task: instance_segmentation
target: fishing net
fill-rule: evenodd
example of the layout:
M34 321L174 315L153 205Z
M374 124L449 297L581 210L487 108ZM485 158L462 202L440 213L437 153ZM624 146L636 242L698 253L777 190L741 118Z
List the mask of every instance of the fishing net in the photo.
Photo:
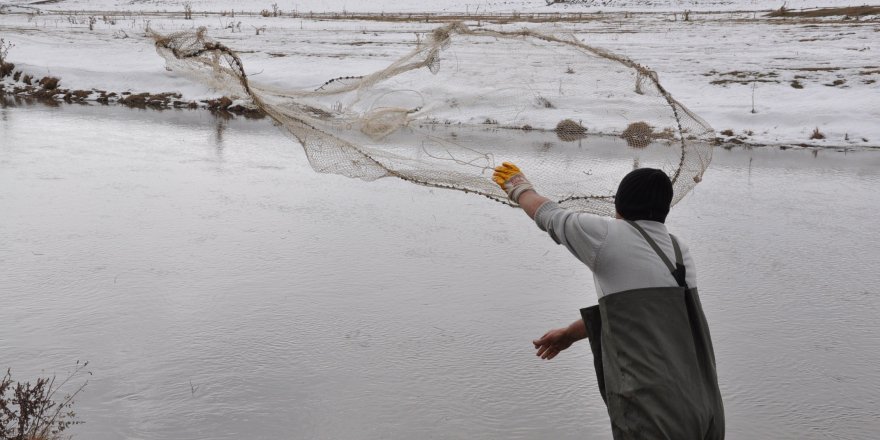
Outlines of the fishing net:
M560 37L527 30L512 32L472 28L454 22L418 38L410 52L381 71L355 78L345 71L318 87L271 87L250 82L239 56L231 49L207 37L204 29L155 37L157 49L170 69L190 75L233 98L246 99L272 118L301 143L314 170L368 180L391 176L418 184L474 192L507 204L507 197L491 180L492 169L503 161L516 162L542 194L576 210L605 215L614 215L613 196L621 177L636 167L663 168L674 182L674 204L699 182L710 161L712 128L665 92L655 73L622 56L583 43L572 37Z

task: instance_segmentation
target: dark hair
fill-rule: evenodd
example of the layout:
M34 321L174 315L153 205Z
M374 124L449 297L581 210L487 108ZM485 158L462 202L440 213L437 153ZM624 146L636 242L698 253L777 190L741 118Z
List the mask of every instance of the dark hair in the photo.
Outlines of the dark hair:
M615 198L615 206L618 213L625 219L634 221L639 220L649 220L664 223L669 211L673 195L673 188L670 178L662 170L649 168L641 168L628 173L620 182Z

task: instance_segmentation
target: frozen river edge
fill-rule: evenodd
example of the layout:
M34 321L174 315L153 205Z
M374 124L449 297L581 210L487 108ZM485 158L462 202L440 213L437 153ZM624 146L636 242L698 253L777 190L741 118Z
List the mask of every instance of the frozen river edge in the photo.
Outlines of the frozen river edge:
M880 66L876 66L876 49L868 44L880 28L876 15L850 21L838 16L820 19L770 19L754 11L703 11L691 13L685 22L679 14L666 12L560 13L561 21L549 22L553 14L490 13L467 24L508 29L527 27L548 33L572 34L585 43L613 50L657 71L667 90L716 129L722 140L751 145L804 145L822 147L880 147L880 110L875 104L880 96ZM223 99L216 91L166 70L144 29L165 33L205 26L209 36L238 51L254 80L267 85L308 88L345 74L365 74L381 69L412 48L419 35L431 31L451 14L425 14L426 19L412 19L413 14L386 14L353 20L339 14L324 13L311 20L305 14L262 17L258 11L195 10L190 20L184 19L182 7L180 12L59 10L34 12L25 10L0 15L0 30L6 42L14 44L6 58L16 66L0 83L8 94L31 95L42 86L26 85L24 79L36 85L41 78L55 77L68 93L57 94L55 100L108 102L133 99L135 105L215 108L245 111L246 102Z

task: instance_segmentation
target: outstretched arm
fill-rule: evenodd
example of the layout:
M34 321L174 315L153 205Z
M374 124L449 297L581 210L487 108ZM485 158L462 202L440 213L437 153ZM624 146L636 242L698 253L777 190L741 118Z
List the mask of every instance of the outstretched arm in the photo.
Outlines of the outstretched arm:
M496 168L492 178L508 195L511 201L519 205L536 223L540 229L547 232L558 244L562 244L591 269L595 269L597 256L607 238L610 222L608 218L563 208L537 193L532 185L517 166L505 161L501 166Z

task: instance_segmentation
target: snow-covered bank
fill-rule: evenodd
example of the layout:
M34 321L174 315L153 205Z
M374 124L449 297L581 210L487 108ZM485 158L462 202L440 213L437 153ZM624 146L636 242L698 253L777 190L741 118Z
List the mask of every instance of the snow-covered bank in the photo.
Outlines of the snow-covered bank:
M512 15L508 24L477 22L472 25L492 26L508 30L526 26L549 33L573 35L588 44L617 51L657 71L662 84L680 101L709 122L717 130L751 143L880 146L880 63L871 42L876 41L880 24L877 18L809 20L766 19L752 13L733 12L705 14L693 13L688 21L666 13L645 14L609 13L592 15L579 22L549 23L518 23ZM68 89L142 93L178 92L184 102L218 99L218 92L166 69L145 32L146 26L163 33L206 26L209 35L239 52L252 81L288 88L313 88L331 78L366 74L380 69L410 50L421 33L429 32L439 24L410 21L400 13L387 21L319 20L224 13L206 16L202 11L227 11L223 2L193 3L193 20L182 19L183 2L149 2L152 11L172 11L176 14L124 13L97 15L46 12L50 9L112 10L129 4L109 1L65 1L44 5L42 14L19 13L0 15L0 36L15 44L8 56L17 69L35 78L55 75ZM474 12L475 3L443 1L432 4L439 11ZM741 2L715 6L742 11L767 2ZM380 3L359 2L371 12L391 11ZM505 9L484 3L480 11L501 12ZM788 8L822 5L818 2L789 3ZM810 139L817 128L825 139ZM12 78L6 77L6 89L12 89ZM296 2L302 12L309 2ZM279 1L281 11L291 9ZM262 5L250 3L255 11ZM329 11L332 1L323 3Z
M255 1L225 0L190 0L190 4L195 11L260 11L264 9L271 11L273 3L284 12L370 12L403 13L435 12L492 13L570 12L575 11L592 12L603 11L607 12L622 11L638 12L709 11L763 11L783 7L794 10L807 8L856 6L880 4L875 0L783 0L778 1L756 0L559 0L550 4L545 0L436 0L429 2L418 0L389 1L315 0L275 0ZM45 11L72 11L79 10L144 12L183 11L184 0L131 1L127 0L63 0L57 1L31 0L27 1L6 1L0 3L38 8Z

